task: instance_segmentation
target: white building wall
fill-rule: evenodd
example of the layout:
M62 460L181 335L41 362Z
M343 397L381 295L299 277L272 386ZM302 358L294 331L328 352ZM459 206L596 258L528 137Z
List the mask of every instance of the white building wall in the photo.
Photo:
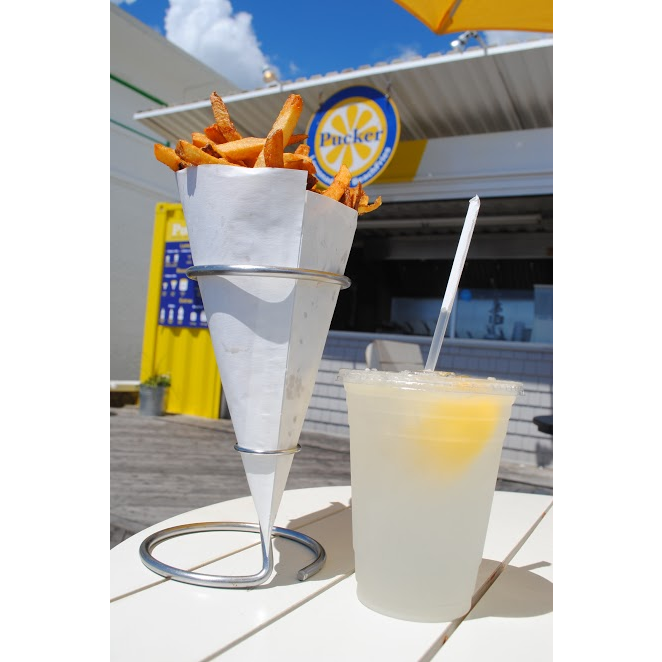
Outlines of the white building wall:
M110 185L111 218L110 229L110 253L111 257L110 298L111 311L110 322L111 380L134 380L139 378L147 290L155 208L158 202L175 202L179 199L172 172L153 158L153 142L131 133L125 129L111 125L111 162Z
M238 91L236 87L207 67L111 3L110 8L110 296L110 380L137 380L139 376L155 208L157 202L179 202L174 172L154 159L153 144L164 139L148 131L132 118L135 112L159 106L158 100L168 103L205 99L213 89L222 94Z
M553 128L544 128L432 139L427 141L423 155L413 180L405 182L391 182L383 178L365 188L371 198L381 195L390 202L464 198L469 199L476 195L486 198L504 196L542 195L553 194Z
M178 201L173 172L153 157L153 145L155 141L133 133L129 129L110 123L110 293L110 380L135 380L139 378L143 331L155 207L158 201Z

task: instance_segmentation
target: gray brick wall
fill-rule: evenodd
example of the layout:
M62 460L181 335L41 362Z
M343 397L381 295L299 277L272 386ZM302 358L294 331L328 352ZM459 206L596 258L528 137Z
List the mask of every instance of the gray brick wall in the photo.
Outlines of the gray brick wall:
M480 377L492 377L524 382L524 393L515 401L502 456L503 460L534 466L553 467L552 436L539 432L532 419L535 415L552 414L553 384L553 346L529 343L504 343L489 341L445 339L437 368L444 371L450 371ZM425 358L429 352L430 338L406 336L337 332L331 331L328 336L313 393L303 429L347 437L349 433L344 387L336 379L340 368L365 369L365 347L375 338L419 342Z

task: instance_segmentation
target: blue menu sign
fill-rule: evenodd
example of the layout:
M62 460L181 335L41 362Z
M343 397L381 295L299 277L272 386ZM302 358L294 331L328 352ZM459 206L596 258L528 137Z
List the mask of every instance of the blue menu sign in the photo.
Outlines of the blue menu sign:
M189 279L186 275L186 270L193 265L189 241L166 241L165 248L159 316L159 325L170 327L207 328L207 321L199 288L197 281Z

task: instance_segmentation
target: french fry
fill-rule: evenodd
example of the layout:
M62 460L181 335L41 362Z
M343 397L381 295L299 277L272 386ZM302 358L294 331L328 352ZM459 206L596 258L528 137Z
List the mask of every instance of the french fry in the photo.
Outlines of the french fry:
M208 154L198 147L192 144L182 140L179 140L175 149L176 154L186 161L194 165L211 164L236 165L228 161L219 157L215 157Z
M311 175L316 176L316 169L313 160L300 154L292 153L284 153L284 167L288 169L293 169L306 170Z
M360 181L355 188L356 194L355 192L354 203L353 208L358 211L358 208L365 193L362 186ZM368 201L366 196L366 205Z
M198 147L204 152L213 157L217 158L218 156L214 149L214 144L205 134L197 132L193 132L192 135L192 141L191 141L194 146Z
M355 210L358 205L358 186L353 188L347 188L340 200L340 202Z
M282 168L284 167L283 151L283 133L282 129L275 129L270 132L266 138L263 151L264 157L265 167ZM260 167L256 162L255 167Z
M176 153L174 149L159 143L154 143L154 153L157 160L163 163L176 172L181 169L191 164L185 161Z
M368 213L376 209L381 206L382 202L381 196L378 196L375 201L371 204L359 205L357 210L359 215L364 215L362 214Z
M251 168L255 167L255 162L256 164L257 157L245 157L242 161L237 161L245 165L246 167Z
M302 144L295 149L294 153L297 154L305 156L309 156L310 151L310 147L308 145Z
M218 155L229 160L236 160L255 161L264 147L265 143L265 138L247 137L238 140L212 145ZM307 134L296 134L291 136L288 145L294 144L308 138Z
M215 144L221 144L227 142L225 138L219 128L214 124L205 128L204 131L205 135Z
M210 97L212 107L212 111L214 116L216 125L224 137L227 141L238 140L243 138L235 128L226 106L220 96L214 91Z
M193 145L198 147L203 148L213 142L206 134L197 132L193 132L191 135L192 139L191 141Z
M318 182L316 175L312 175L308 173L306 188L308 190L314 191L316 186Z
M214 149L217 153L221 157L233 160L251 158L256 159L263 148L265 143L265 138L246 137L239 140L213 145Z
M271 129L273 131L281 129L283 136L283 144L288 144L303 109L303 101L301 95L291 94L286 100L278 116ZM254 167L264 167L264 151L262 151L258 157Z
M243 167L252 167L252 163L250 166L246 161L243 160L225 159L230 165L235 165Z
M329 197L335 200L339 201L348 187L352 176L346 165L342 164L341 165L330 186L323 193L324 196Z

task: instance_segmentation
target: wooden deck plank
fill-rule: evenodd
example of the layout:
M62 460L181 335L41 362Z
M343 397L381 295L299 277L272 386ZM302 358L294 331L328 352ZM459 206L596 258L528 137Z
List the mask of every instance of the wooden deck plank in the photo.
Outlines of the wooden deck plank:
M232 448L236 442L231 420L172 415L149 417L140 415L137 406L110 407L110 544L111 548L131 535L163 520L200 507L250 494L240 455ZM286 489L350 484L349 442L346 438L304 431L299 439L303 450L295 456ZM496 489L551 494L551 470L502 464Z

